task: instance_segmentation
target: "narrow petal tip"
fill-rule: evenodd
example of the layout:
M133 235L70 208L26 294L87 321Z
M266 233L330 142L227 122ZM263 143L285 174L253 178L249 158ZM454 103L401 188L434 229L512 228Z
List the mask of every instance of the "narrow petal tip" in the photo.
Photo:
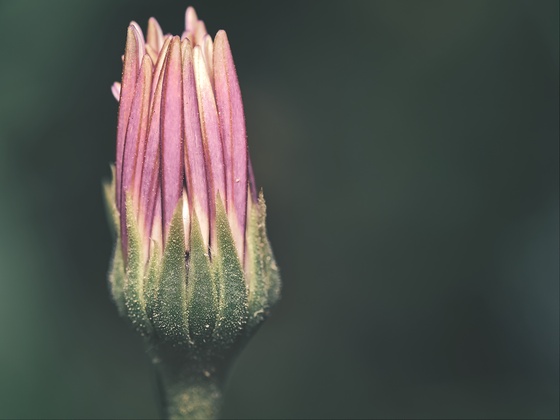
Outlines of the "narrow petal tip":
M139 52L138 50L139 63L140 62L141 62L143 55L144 57L145 51L145 45L146 43L144 37L143 32L140 26L134 21L133 20L130 24L129 28L132 28L134 35L136 38L138 45Z
M163 32L158 22L155 18L151 17L148 22L147 37L147 44L158 54L163 45L164 39Z
M121 84L118 82L114 82L112 86L111 87L111 91L116 100L119 101L120 99L121 88Z
M186 32L190 32L194 31L195 26L198 21L198 17L195 10L192 6L189 6L186 11L185 14L185 30Z

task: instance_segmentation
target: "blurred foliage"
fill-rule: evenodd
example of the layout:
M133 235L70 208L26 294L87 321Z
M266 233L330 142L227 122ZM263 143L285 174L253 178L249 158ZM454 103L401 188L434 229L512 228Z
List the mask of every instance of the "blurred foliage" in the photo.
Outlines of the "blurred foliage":
M559 414L559 88L558 1L513 1L192 2L212 33L226 28L233 49L245 102L250 146L258 184L264 187L269 211L269 233L284 278L283 300L239 359L230 379L224 416L249 418L448 417L557 418ZM109 175L109 163L113 161L117 105L110 93L110 84L119 77L127 23L134 18L145 28L148 16L156 16L166 31L180 33L186 2L97 2L12 0L0 2L0 37L4 42L0 79L0 323L0 418L156 418L154 375L140 340L118 316L107 291L106 274L112 245L101 196L101 180Z

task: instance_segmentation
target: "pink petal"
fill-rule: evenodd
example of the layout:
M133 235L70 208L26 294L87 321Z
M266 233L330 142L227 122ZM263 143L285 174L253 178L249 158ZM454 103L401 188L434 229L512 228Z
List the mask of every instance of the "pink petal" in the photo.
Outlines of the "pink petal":
M149 44L146 44L145 48L146 52L150 57L152 60L152 62L156 62L158 57L158 55L154 50Z
M212 237L214 236L213 223L215 212L215 199L219 194L222 199L227 197L226 193L225 174L224 157L219 124L216 104L213 91L207 71L207 69L200 46L195 46L193 50L193 58L195 79L198 99L199 112L204 149L206 160L207 182L208 180L210 194L209 203Z
M134 93L139 64L138 56L140 47L139 47L137 31L134 26L130 25L128 29L122 76L121 94L119 104L119 109L117 133L116 170L116 201L118 209L122 212L120 205L122 199L121 195L122 175L122 165L126 133L129 119L130 110Z
M170 43L168 41L163 49L158 61L153 79L152 88L155 90L152 96L148 132L145 155L142 172L140 194L140 223L142 235L144 241L145 255L148 255L150 243L149 237L151 233L154 238L154 232L159 232L159 236L155 236L161 241L161 193L160 170L160 141L161 109L164 72L162 69L167 57L167 47ZM163 246L163 242L159 243Z
M153 80L158 81L164 65L167 55L169 45L171 41L172 37L166 37L160 53L157 60L155 67ZM152 97L153 97L157 84L155 81L152 85ZM152 99L152 109L154 102Z
M183 144L182 99L181 42L179 37L174 37L169 47L168 57L166 62L163 86L161 118L161 154L162 160L161 164L162 170L162 211L164 239L166 239L171 220L179 199L181 197L184 180L183 159Z
M153 64L151 59L147 53L144 57L142 64L142 71L145 71L149 81L144 86L142 102L141 118L140 130L138 136L138 147L137 158L134 173L133 195L136 206L136 215L138 215L138 210L141 185L141 181L147 141L147 132L149 119L150 115L149 115L152 85L157 81L152 79L153 71ZM131 116L134 114L131 111Z
M206 34L203 39L201 45L208 72L212 85L214 85L213 60L213 44L212 39L210 35Z
M216 36L214 47L214 78L217 104L219 113L221 130L224 147L224 156L226 171L226 206L232 232L239 254L243 257L247 206L247 146L245 120L241 93L231 51L225 31L219 31Z
M183 100L184 122L184 136L185 152L184 163L186 170L186 175L190 208L192 213L196 214L200 225L205 245L209 246L209 237L210 229L208 201L208 189L206 176L206 168L203 143L199 117L199 111L197 99L196 86L193 65L193 53L191 44L187 39L182 42L183 66Z
M135 175L138 179L141 173L136 173L135 168L141 168L141 164L143 159L147 125L148 118L147 117L150 95L152 72L152 62L148 55L145 55L142 64L136 86L131 108L127 130L124 149L121 194L120 212L121 224L121 236L123 243L123 250L126 256L127 241L126 218L126 199L128 194L132 197L133 203L136 207L135 214L139 203L139 178L137 181L138 191L134 191ZM140 166L137 164L140 159Z
M193 40L192 33L190 32L184 31L181 36L181 40L184 41L182 40L188 39L192 44Z
M114 82L112 86L111 87L111 91L116 100L118 101L120 100L121 84L118 82Z
M188 32L194 32L195 27L198 21L198 17L194 8L190 6L186 9L185 18L185 31Z
M203 40L207 32L205 24L202 20L199 20L196 25L195 29L194 34L195 45L201 45L203 44Z
M155 18L151 17L148 21L147 38L147 43L153 50L156 54L156 57L161 49L162 45L163 47L164 38L162 30L159 24Z
M136 30L136 34L139 45L139 61L140 63L145 53L145 46L146 44L142 29L141 28L135 21L130 22L130 26L133 26Z

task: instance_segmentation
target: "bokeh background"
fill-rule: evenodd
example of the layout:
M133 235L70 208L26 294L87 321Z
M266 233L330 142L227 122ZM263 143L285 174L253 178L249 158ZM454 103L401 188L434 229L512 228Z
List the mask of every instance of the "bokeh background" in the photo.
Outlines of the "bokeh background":
M0 1L0 375L0 418L157 418L153 372L140 340L118 316L109 296L106 275L112 244L102 202L101 185L114 158L117 105L110 92L110 84L119 78L127 23L136 19L145 29L148 17L156 16L167 32L181 33L185 6L193 4L212 34L224 27L229 33L245 102L250 147L258 183L267 195L269 233L283 276L283 300L239 358L229 380L223 416L235 418L555 418L559 417L559 1L487 1L237 2L39 1Z

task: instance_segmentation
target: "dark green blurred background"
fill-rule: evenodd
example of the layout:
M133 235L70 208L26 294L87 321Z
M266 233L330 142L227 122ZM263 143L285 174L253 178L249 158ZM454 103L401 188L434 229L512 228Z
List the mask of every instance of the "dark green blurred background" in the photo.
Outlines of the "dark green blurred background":
M127 24L134 18L145 29L148 17L156 16L166 32L181 33L185 6L193 4L213 35L220 27L228 30L244 96L250 146L258 184L264 187L268 205L269 234L284 278L283 299L231 371L224 416L261 418L404 417L559 417L559 84L558 1L280 2L101 2L13 0L0 2L0 276L0 418L141 418L157 416L152 370L140 340L118 316L109 296L106 275L112 244L101 197L101 180L109 176L109 163L114 161L117 104L110 92L110 84L119 78Z

